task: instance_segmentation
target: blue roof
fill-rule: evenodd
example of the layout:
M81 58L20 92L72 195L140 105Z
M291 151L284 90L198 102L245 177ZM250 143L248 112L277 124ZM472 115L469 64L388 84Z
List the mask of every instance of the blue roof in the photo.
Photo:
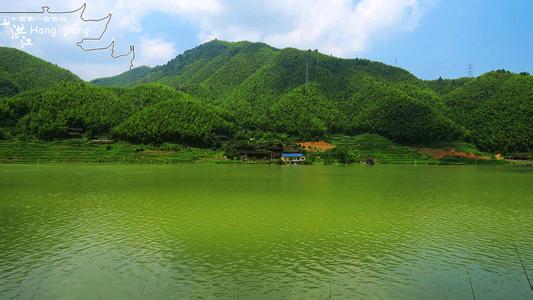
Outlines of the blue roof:
M282 156L283 157L293 158L296 157L303 157L304 155L300 153L283 153Z

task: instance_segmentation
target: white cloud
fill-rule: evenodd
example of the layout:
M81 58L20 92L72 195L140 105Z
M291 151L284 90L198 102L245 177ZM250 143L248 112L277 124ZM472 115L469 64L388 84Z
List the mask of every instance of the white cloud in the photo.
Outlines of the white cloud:
M136 65L147 65L152 66L164 64L177 55L177 51L173 43L166 41L161 38L150 38L147 36L142 36L140 39L140 43L136 47L138 55Z
M123 29L137 31L142 31L141 20L146 16L155 13L159 13L184 18L189 20L202 22L202 19L218 13L222 12L223 6L220 0L126 0L116 0L110 3L108 0L87 0L88 9L87 13L90 14L94 13L99 14L111 12L116 23L116 25Z
M155 65L164 63L176 55L177 51L174 43L179 44L180 32L171 32L162 24L158 24L154 16L161 15L187 22L196 28L199 42L204 42L215 38L233 41L241 40L262 41L280 48L289 47L317 49L323 52L344 57L350 57L368 52L376 42L384 40L393 35L401 34L415 30L424 14L437 0L242 0L77 0L19 0L14 3L10 1L0 1L0 10L40 10L40 6L47 5L53 10L75 9L87 2L86 18L101 18L110 13L114 14L112 23L102 43L107 44L112 38L116 38L118 47L123 50L136 41L137 58L135 65ZM42 48L31 50L36 54L45 53L41 56L60 64L67 61L64 55L65 51L55 50L63 47L72 53L68 61L80 53L73 44L73 38L62 40L59 45L40 44ZM93 78L100 69L100 76L107 76L120 72L118 68L105 67L104 59L110 60L106 53L97 56L93 54L80 57L80 63L96 62L95 67L89 68L85 66L78 68L81 76L85 78ZM9 45L10 41L4 37L0 40ZM149 16L152 23L147 27L146 20Z
M248 2L247 6L255 6L256 11L246 11L241 9L241 1L234 2L222 13L199 24L201 31L199 37L203 42L215 37L227 40L237 40L252 37L278 47L317 48L324 52L342 56L348 56L366 51L371 47L372 43L389 35L412 31L418 26L420 20L424 13L435 0L362 0L355 2L351 0L277 0L263 1L253 0ZM250 13L255 18L250 18Z
M77 9L86 3L88 7L84 15L88 18L101 18L112 12L115 25L127 30L140 31L142 18L153 13L160 13L175 16L193 21L202 22L204 18L222 12L223 10L222 0L116 0L112 1L106 0L80 0L76 1L68 0L20 0L15 3L11 1L2 1L0 4L0 11L40 11L42 6L49 6L51 11L61 11Z
M107 51L95 54L98 57L93 57L88 55L80 56L76 59L72 56L65 60L57 60L56 57L47 57L42 53L31 53L47 60L58 64L74 73L84 80L92 80L97 78L113 76L126 72L128 69L130 57L122 57L118 59L112 59ZM134 63L136 67L144 65L154 66L163 64L167 62L178 54L173 44L162 39L158 38L151 38L142 36L140 41L136 46L137 57Z
M201 42L213 39L263 41L278 47L318 48L324 52L344 56L360 53L369 49L375 41L391 35L412 31L417 27L424 13L436 0L255 0L115 0L111 2L107 0L86 0L88 7L85 16L93 18L106 16L109 12L113 13L113 30L117 35L121 32L142 32L142 18L155 13L167 15L189 21L199 29L198 37ZM19 0L15 7L26 9L34 9L44 3L54 9L77 8L84 2L75 3L65 0ZM13 3L0 3L0 10L14 7Z
M81 78L85 80L91 80L103 77L122 73L126 71L125 67L126 63L119 64L115 62L109 63L93 63L95 62L87 63L78 63L68 62L70 63L60 64L60 66L72 72Z

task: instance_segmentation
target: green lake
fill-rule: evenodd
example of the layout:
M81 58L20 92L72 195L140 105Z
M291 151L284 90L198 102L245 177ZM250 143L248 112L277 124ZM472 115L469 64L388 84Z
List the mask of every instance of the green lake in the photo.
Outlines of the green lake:
M335 299L473 299L472 289L477 299L533 299L533 292L529 286L514 245L518 250L529 277L533 277L533 168L457 166L361 166L342 167L242 165L129 165L51 164L47 165L0 165L0 299L12 299Z

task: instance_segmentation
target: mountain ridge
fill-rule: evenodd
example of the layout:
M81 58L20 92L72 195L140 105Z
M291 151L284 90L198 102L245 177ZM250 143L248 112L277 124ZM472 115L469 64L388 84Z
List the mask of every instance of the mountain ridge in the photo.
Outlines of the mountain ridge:
M202 69L212 62L208 61L218 57L221 59L225 57L232 58L237 55L249 54L255 50L257 52L260 50L270 51L274 54L281 54L283 60L283 54L306 53L312 53L315 55L314 59L322 58L320 59L358 63L362 66L370 64L383 67L384 69L395 70L413 79L415 76L405 70L378 62L357 58L339 58L319 53L317 50L302 50L290 47L288 48L278 49L264 43L244 41L236 42L230 42L218 40L213 40L186 51L182 54L180 54L163 65L151 68L151 74L140 79L124 83L127 85L140 84L154 81L166 77L171 77L181 75L181 72L192 72L190 64L197 68ZM103 86L109 86L108 83L101 78L91 81ZM122 73L116 76L109 77L104 79L108 79L126 76L134 70ZM273 57L268 57L263 60L263 63L267 63ZM183 81L177 80L182 85Z

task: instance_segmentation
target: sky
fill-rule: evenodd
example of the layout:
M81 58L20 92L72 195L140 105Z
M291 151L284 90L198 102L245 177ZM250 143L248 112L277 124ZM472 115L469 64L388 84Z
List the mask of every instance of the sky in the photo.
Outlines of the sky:
M366 58L401 67L423 79L467 77L467 66L471 65L475 76L497 69L533 73L533 1L529 0L268 0L83 0L20 0L0 2L0 12L42 11L41 6L48 6L51 12L76 10L86 3L84 19L100 19L112 14L111 20L101 40L82 43L86 49L101 48L115 40L115 56L128 53L130 45L135 45L135 66L147 65L152 66L164 64L179 54L200 44L215 39L231 41L247 40L264 42L278 48L293 47L303 49L317 49L323 53L345 58ZM111 50L86 52L76 46L77 41L101 35L105 28L105 22L82 22L79 12L64 15L44 14L33 15L49 16L50 20L29 20L24 14L0 14L0 45L17 48L66 68L87 80L119 74L129 70L131 57L111 58ZM61 20L50 18L61 15Z

